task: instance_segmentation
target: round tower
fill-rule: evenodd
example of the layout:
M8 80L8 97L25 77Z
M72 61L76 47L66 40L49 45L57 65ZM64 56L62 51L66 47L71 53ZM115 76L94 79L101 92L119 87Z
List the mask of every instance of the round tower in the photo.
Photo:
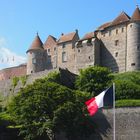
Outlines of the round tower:
M27 51L27 53L26 51L28 59L27 62L27 74L29 74L45 70L46 66L45 67L46 56L46 52L43 47L43 44L37 32L37 35L32 43L30 47Z
M139 7L137 7L134 12L131 18L130 22L127 27L127 64L126 71L129 71L140 70L140 12Z

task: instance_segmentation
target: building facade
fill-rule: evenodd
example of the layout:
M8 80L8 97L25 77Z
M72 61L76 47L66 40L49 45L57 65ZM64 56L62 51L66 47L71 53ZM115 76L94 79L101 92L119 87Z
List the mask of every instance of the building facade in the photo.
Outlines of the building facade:
M44 44L42 42L38 34L33 41L26 53L28 58L27 63L27 69L25 74L29 74L34 73L41 71L46 70L58 69L59 67L68 69L70 71L77 74L81 68L85 68L89 66L96 66L94 65L104 66L110 68L114 72L122 72L140 70L140 10L137 6L130 18L125 12L120 13L115 19L100 26L94 31L86 34L84 37L80 38L79 39L78 30L67 34L62 34L57 40L54 36L49 35Z

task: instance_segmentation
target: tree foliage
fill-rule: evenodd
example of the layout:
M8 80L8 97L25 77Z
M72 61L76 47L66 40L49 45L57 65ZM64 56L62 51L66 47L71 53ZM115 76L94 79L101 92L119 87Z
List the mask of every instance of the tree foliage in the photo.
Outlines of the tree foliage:
M84 105L85 100L86 100L91 96L90 94L78 91L73 91L65 87L53 82L48 81L47 77L46 79L41 79L37 80L31 85L29 85L22 89L21 90L18 94L18 95L14 97L11 103L9 104L8 109L9 112L18 125L22 125L20 132L20 134L24 136L26 140L27 139L33 139L38 136L44 135L45 134L52 139L56 138L55 137L55 134L60 132L62 131L66 133L66 135L69 139L73 139L73 137L77 137L81 135L85 136L89 136L93 131L94 130L90 127L94 128L94 124L89 121L93 121L85 114L87 113Z
M110 85L113 78L112 74L111 76L111 71L108 69L104 67L95 66L93 67L89 67L85 69L83 69L80 71L80 75L78 77L76 81L76 86L79 90L89 92L94 94L95 95L99 94L99 93Z
M116 85L116 98L117 100L128 99L140 99L140 84L139 86L140 80L140 72L129 72L125 73L117 74L114 75L115 77L114 81Z

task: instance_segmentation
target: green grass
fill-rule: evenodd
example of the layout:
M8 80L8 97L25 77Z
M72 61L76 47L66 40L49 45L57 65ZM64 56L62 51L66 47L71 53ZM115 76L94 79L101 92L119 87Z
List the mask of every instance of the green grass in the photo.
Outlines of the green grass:
M134 100L129 100L131 99L127 100L117 100L116 103L116 107L138 107L139 106L140 108L140 99Z

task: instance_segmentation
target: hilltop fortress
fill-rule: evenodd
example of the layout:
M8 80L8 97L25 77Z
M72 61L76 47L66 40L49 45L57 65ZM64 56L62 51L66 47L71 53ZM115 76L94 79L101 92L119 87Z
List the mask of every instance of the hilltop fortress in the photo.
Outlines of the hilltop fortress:
M16 67L4 69L0 71L0 80L10 79L12 77L16 76L27 75L45 70L49 70L56 69L60 67L65 68L74 73L78 73L80 69L85 68L89 66L93 66L97 65L104 66L110 68L114 72L122 72L140 70L140 10L138 6L136 8L131 17L130 17L124 12L117 16L113 21L105 23L99 27L94 31L86 34L83 38L79 38L78 29L74 32L66 34L61 34L60 38L58 39L50 35L48 37L44 44L42 42L38 34L36 36L26 53L28 58L27 63Z

